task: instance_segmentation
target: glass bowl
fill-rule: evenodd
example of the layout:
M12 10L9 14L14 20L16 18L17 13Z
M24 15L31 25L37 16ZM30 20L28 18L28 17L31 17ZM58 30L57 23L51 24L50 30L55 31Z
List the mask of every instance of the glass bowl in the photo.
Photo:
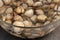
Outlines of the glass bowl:
M1 27L9 33L15 36L22 38L33 38L42 37L47 34L51 32L55 29L60 26L60 19L52 22L50 24L46 25L43 27L21 27L15 26L11 24L7 24L6 22L2 21L2 15L4 14L1 14L0 17L0 23ZM17 33L13 31L14 29L12 28L20 28L20 33L17 34Z
M56 28L60 26L60 19L57 20L55 20L52 22L46 25L43 26L39 26L39 27L22 27L22 26L14 26L15 25L9 24L4 21L3 22L2 15L4 15L6 13L0 14L0 24L2 28L9 33L13 35L21 38L37 38L37 37L42 37L50 33L51 32L56 29ZM44 8L42 7L45 11L49 11L50 8L47 7L45 8L45 5ZM14 31L15 29L16 31ZM20 1L23 1L23 0ZM53 10L56 11L56 10ZM53 1L52 2L53 3ZM16 0L17 1L17 0ZM42 0L41 0L42 1ZM56 2L56 1L55 1ZM45 2L44 2L45 3ZM49 3L50 4L50 3ZM58 4L57 5L58 5ZM60 4L59 4L60 5ZM47 6L47 5L46 5ZM53 6L53 5L52 5ZM57 9L58 9L58 8ZM60 10L60 9L59 10ZM58 11L58 10L57 11ZM59 12L60 12L60 11Z

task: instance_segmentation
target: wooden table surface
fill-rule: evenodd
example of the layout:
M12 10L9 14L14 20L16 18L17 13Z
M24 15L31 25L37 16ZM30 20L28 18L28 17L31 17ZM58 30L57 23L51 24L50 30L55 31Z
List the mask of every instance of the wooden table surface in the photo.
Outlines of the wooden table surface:
M58 28L49 34L41 38L31 39L25 39L25 40L60 40L60 27L58 27ZM0 40L24 40L24 39L20 38L15 37L9 34L1 28L0 29Z

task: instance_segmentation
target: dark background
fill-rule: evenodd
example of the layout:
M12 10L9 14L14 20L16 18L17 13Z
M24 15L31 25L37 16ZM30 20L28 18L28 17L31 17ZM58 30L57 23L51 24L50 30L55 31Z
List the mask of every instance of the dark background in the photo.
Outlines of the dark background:
M59 27L55 30L49 34L41 38L31 39L24 39L16 37L11 35L5 31L0 27L0 40L60 40L60 27Z

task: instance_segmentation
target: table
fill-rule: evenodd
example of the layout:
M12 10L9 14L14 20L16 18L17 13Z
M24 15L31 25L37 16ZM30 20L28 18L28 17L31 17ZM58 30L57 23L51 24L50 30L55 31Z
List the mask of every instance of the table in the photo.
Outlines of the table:
M59 27L55 30L49 34L41 38L31 39L24 39L16 37L11 35L5 31L0 27L0 40L60 40L60 27Z

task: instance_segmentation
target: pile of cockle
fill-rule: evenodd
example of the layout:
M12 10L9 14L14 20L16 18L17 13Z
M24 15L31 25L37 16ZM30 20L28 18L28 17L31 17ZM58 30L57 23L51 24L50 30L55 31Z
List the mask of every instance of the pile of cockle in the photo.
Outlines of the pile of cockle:
M21 26L21 27L40 27L40 26L43 26L48 24L59 19L60 19L60 0L0 0L0 14L2 14L2 20L5 21L6 23L11 24L16 26L18 26L18 27L13 27L15 33L20 34L19 32L23 31L24 29L23 28L17 28ZM33 33L31 33L29 30L31 30L31 29L25 29L26 32L24 33L26 36L29 36L29 35L31 36L32 35L32 38L33 36L38 36ZM36 33L38 34L39 37L39 34L38 33L39 33L40 29L36 29L36 30L38 30L38 32L36 31ZM43 35L44 32L43 33L40 32L40 34L42 34ZM34 29L35 30L35 29ZM28 33L27 33L28 32ZM30 34L31 34L31 35Z
M60 4L59 6L60 2L59 4L60 0L0 0L0 14L5 14L3 15L2 16L3 22L4 20L7 24L8 23L12 24L16 26L29 27L34 27L43 26L48 24L53 21L55 20L53 19L59 19L60 17L60 11L59 13L60 9Z

